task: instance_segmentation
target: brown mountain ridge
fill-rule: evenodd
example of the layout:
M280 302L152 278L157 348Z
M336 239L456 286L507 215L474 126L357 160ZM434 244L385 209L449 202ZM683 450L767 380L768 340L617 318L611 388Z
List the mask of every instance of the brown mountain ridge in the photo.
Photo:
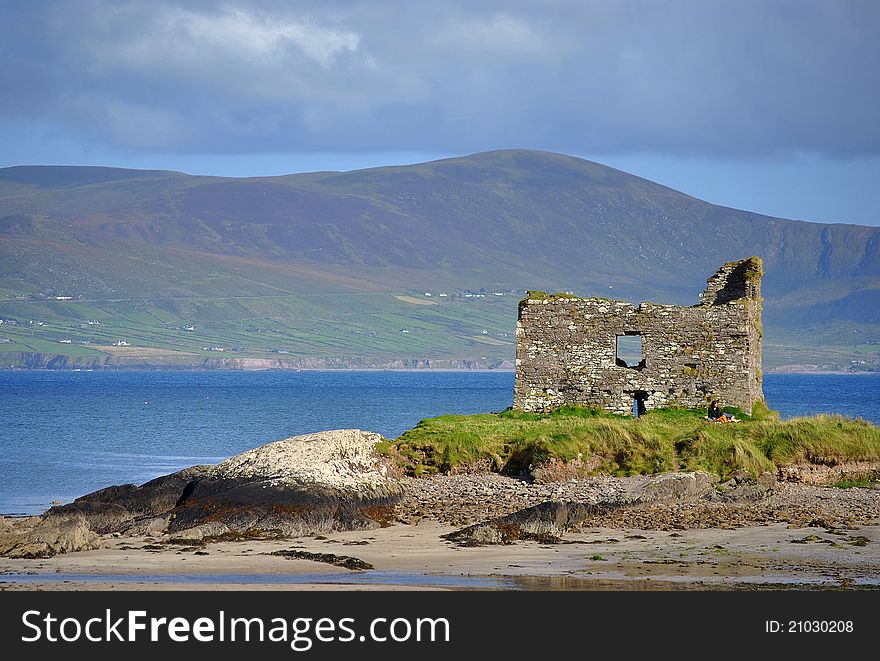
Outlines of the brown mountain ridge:
M82 320L101 315L106 329L130 334L151 346L182 347L204 356L204 342L215 341L243 356L292 356L377 364L394 359L498 365L511 356L515 300L525 289L564 290L616 298L693 304L707 277L724 262L754 254L763 258L767 357L771 365L811 363L837 368L873 364L880 333L880 228L787 220L713 205L658 184L594 162L544 151L503 150L409 166L240 179L94 167L20 166L0 170L0 317L8 317L33 334L8 336L0 350L59 349L65 331L84 353L94 352L98 323L80 333ZM464 292L482 291L483 298L465 299ZM421 297L424 306L399 299Z

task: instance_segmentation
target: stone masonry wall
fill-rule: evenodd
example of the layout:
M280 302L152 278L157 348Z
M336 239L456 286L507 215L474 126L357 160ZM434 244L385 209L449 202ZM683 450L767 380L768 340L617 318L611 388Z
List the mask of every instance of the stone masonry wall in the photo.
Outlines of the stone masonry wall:
M521 302L517 325L516 372L514 408L523 411L546 411L566 405L595 406L613 412L632 415L634 398L642 399L646 410L662 407L706 407L710 398L719 397L722 406L736 406L750 414L754 403L763 399L761 384L761 260L756 257L726 264L708 280L707 289L700 295L701 304L689 307L643 303L637 306L624 301L533 293ZM617 359L617 336L641 334L644 360L640 367L622 366Z

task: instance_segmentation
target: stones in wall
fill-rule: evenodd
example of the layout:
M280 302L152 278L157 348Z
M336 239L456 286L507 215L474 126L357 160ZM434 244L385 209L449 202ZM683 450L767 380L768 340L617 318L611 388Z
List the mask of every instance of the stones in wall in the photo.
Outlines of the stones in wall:
M723 265L709 280L698 305L688 307L643 303L637 306L625 301L532 293L521 302L517 325L516 374L514 408L524 411L546 411L566 405L593 406L621 414L632 414L634 400L641 399L645 410L662 407L703 407L715 396L726 406L736 406L750 413L755 402L763 399L761 387L761 261L757 256ZM644 361L633 367L622 364L617 355L617 337L624 335L641 335Z

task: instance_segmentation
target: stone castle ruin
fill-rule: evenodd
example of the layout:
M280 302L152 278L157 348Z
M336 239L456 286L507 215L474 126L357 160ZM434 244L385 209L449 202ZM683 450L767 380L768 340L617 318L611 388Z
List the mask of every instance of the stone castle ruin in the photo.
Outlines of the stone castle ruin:
M615 413L632 414L662 407L705 408L710 398L718 398L723 406L735 406L750 414L754 403L763 400L761 384L761 289L762 263L757 256L727 264L710 278L697 306L685 307L644 302L636 306L628 302L598 298L581 298L566 294L531 292L520 304L516 333L516 377L513 408L521 411L542 412L568 405L597 407Z

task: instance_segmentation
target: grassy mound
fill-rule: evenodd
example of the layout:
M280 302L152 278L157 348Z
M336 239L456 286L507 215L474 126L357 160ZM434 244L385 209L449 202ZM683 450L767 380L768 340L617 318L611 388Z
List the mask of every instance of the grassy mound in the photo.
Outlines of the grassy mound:
M515 473L557 458L565 463L578 459L591 474L650 474L673 470L706 470L725 479L734 471L743 469L754 475L781 465L806 462L833 465L846 461L880 461L880 428L864 421L825 415L780 421L776 414L758 406L751 417L730 408L743 422L726 424L711 423L704 419L705 410L660 409L635 419L583 408L563 408L549 414L535 414L512 411L472 415L446 415L424 420L395 440L381 444L380 451L389 455L410 475L433 474L482 463L496 471Z

